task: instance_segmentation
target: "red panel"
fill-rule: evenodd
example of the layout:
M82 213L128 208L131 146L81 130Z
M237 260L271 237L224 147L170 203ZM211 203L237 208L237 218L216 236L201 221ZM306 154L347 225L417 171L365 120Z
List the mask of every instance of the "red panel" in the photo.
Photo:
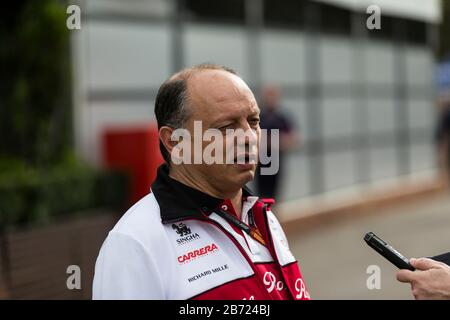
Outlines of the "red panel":
M149 193L150 187L156 177L157 168L164 162L159 149L159 142L157 125L153 123L147 126L111 127L104 130L102 137L103 164L108 168L126 170L130 175L131 181L130 204L134 203Z

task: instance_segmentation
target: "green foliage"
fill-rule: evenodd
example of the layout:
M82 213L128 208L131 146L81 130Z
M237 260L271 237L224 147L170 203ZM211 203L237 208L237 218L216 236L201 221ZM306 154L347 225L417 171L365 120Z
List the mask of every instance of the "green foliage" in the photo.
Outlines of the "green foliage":
M439 27L439 59L448 59L450 55L450 36L449 38L450 32L450 1L446 0L441 2L442 8L442 21Z
M82 213L91 208L104 208L123 209L128 194L126 175L120 172L104 171L97 171L78 161L73 156L68 156L64 161L50 169L38 169L28 166L22 161L10 159L0 159L0 226L5 227L29 225L39 225L46 224L58 218L69 214Z
M72 215L90 208L109 207L122 209L127 197L127 179L122 173L98 171L79 161L72 153L71 99L69 33L66 24L67 15L66 10L67 3L59 0L18 0L8 2L8 8L0 11L0 189L0 232L6 227L41 224L47 223L66 215Z
M2 70L0 77L0 155L8 156L25 159L29 162L37 165L57 163L70 146L70 76L69 35L66 25L66 15L65 8L61 2L56 0L30 0L26 1L12 1L10 10L2 10L0 20L0 63Z

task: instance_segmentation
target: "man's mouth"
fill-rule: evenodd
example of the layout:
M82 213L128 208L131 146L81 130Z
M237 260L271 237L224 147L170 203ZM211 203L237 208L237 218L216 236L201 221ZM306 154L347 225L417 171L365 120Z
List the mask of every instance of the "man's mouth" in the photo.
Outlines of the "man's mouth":
M255 154L242 154L244 155L239 155L234 158L234 163L239 164L256 164L257 162L257 158Z

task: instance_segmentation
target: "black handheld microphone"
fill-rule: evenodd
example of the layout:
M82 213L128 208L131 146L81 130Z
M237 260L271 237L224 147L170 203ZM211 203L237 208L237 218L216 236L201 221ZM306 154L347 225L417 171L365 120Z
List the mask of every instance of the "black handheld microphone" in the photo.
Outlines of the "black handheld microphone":
M400 269L407 269L413 271L415 270L409 262L409 260L388 244L380 238L376 236L373 232L369 232L365 234L364 239L367 244L385 258Z

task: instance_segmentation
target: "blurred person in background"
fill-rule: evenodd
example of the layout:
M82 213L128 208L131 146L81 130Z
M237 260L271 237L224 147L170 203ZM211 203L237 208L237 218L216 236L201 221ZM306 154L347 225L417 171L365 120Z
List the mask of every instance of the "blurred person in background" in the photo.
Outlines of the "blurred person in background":
M438 100L438 119L436 131L435 135L436 140L438 157L438 165L444 181L448 184L450 183L450 91L441 94Z
M280 140L278 146L272 146L270 138L267 141L267 148L268 154L275 152L279 152L279 168L276 174L267 175L261 174L260 168L270 166L260 163L256 178L257 189L260 196L266 198L272 198L276 199L279 194L279 189L284 172L283 168L284 164L284 160L286 152L293 150L299 147L301 143L300 135L297 133L291 120L281 109L281 93L279 87L275 85L268 85L263 88L261 96L261 102L262 108L260 117L261 121L260 124L261 129L266 129L269 137L271 130L279 129L279 136Z

